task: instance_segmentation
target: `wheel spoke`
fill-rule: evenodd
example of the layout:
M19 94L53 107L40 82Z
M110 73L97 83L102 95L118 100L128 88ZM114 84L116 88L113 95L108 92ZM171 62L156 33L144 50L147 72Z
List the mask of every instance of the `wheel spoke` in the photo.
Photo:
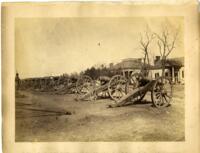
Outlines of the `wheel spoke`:
M168 105L169 102L166 97L167 96L163 95L165 101Z
M162 106L164 104L163 100L164 102L163 97L164 96L160 96L161 101L159 102L159 106Z
M157 99L160 98L161 94L160 92L156 92L155 94Z
M167 94L164 95L171 99L173 97Z

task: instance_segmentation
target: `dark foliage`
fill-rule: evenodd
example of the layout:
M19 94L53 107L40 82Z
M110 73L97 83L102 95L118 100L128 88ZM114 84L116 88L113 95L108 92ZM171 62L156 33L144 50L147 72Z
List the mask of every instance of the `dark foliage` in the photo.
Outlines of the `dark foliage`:
M99 66L101 67L97 67L95 68L94 66L90 68L89 68L82 72L84 75L87 75L93 78L94 79L96 79L101 76L106 76L111 77L116 74L115 73L114 71L113 71L109 68L103 65Z

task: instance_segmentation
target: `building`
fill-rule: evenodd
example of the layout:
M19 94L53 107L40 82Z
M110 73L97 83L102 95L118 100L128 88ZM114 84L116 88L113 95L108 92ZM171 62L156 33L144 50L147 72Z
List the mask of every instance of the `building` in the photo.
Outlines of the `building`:
M171 58L166 60L165 69L164 74L165 72L165 76L171 78L172 82L177 83L184 83L184 57L180 57L176 58ZM128 59L124 59L120 62L114 65L115 64L111 64L110 66L111 70L120 71L122 74L123 75L127 77L131 75L132 73L141 72L141 70L144 65L142 59L143 58L126 58ZM156 56L155 61L154 59L154 64L148 66L150 71L149 72L149 77L153 79L155 79L161 76L162 76L162 65L161 61L160 56Z
M170 58L166 60L165 67L165 76L171 78L173 83L179 83L184 84L184 57L180 57L176 58ZM156 59L154 61L154 65L151 70L151 72L152 78L156 78L162 75L162 65L161 61L160 56L156 56Z
M133 73L140 72L140 71L142 68L142 58L126 58L128 59L124 59L120 62L114 65L115 64L110 64L110 66L111 70L120 71L122 74L123 75L127 77L128 79L128 75L129 76Z

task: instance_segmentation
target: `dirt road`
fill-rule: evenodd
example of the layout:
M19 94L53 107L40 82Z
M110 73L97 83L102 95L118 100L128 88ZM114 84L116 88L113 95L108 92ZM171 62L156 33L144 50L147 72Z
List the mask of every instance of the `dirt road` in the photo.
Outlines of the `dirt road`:
M114 108L107 108L107 105L114 103L109 99L100 99L96 101L78 101L80 102L74 101L75 95L71 94L67 95L58 95L46 93L28 92L20 91L21 97L16 98L16 141L180 141L184 140L184 86L176 85L174 91L174 96L172 106L162 109L158 109L152 106L151 100L149 94L147 94L142 102L130 106Z

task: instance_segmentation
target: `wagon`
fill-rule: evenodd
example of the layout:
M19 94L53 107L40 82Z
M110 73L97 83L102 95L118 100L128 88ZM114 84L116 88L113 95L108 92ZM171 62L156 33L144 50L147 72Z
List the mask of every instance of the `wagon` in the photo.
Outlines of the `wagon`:
M79 78L76 84L77 94L76 100L93 100L97 99L99 93L103 92L107 92L109 94L110 98L114 100L115 104L111 105L108 106L111 107L117 107L126 105L137 101L141 101L143 99L147 92L151 92L151 99L154 106L158 108L163 107L169 106L171 101L172 101L172 86L171 79L170 79L166 77L161 77L154 79L149 78L145 76L141 73L133 73L130 77L126 77L122 75L115 75L104 84L100 86L96 86L96 81L92 80L92 78L88 76L84 75Z

